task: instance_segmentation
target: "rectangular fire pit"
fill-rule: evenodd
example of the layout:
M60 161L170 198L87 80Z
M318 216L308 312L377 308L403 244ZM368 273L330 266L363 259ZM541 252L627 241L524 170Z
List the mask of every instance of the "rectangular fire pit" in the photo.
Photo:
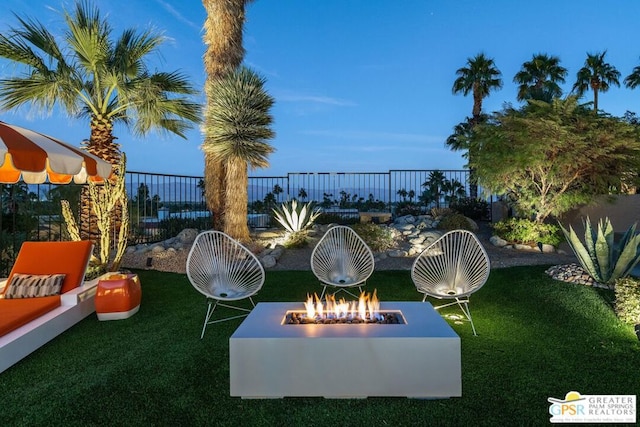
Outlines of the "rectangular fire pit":
M305 311L303 305L298 303L259 303L230 338L230 395L246 398L318 397L335 398L359 398L378 396L424 398L444 398L462 395L460 338L428 302L384 302L380 304L380 311L400 311L406 324L335 324L323 325L311 324L291 325L283 324L286 313L293 310Z

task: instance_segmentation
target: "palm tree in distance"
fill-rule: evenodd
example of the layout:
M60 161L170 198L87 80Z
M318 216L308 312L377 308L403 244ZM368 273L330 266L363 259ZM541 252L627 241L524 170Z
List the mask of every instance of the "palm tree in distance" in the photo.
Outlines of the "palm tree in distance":
M624 82L625 86L631 89L634 89L640 86L640 65L633 68L631 75L630 73L624 80Z
M587 54L587 58L583 67L578 71L576 82L572 88L580 98L588 90L593 90L593 98L594 112L598 112L598 101L599 93L608 91L611 85L620 86L619 80L621 73L613 66L605 61L606 49L603 53Z
M533 56L531 60L523 63L521 70L514 77L514 83L520 84L518 85L517 101L523 101L528 99L541 100L547 102L562 96L562 90L558 83L564 83L567 73L567 69L559 65L560 59L556 56L551 56L540 53Z
M468 58L466 66L458 69L455 74L459 76L454 82L452 89L454 94L462 93L466 97L470 92L473 96L473 100L472 119L474 123L479 119L482 111L482 105L483 99L487 97L492 90L496 90L502 87L501 73L495 65L494 60L486 57L483 52L472 58Z
M273 119L269 112L275 100L264 89L265 80L249 69L243 67L219 79L208 81L208 109L206 113L208 125L205 129L205 141L202 147L203 151L216 162L226 165L224 204L227 209L223 231L235 239L245 242L249 240L249 232L247 224L248 190L248 167L257 168L269 167L267 157L275 150L267 141L276 136L270 127Z
M459 68L455 73L459 76L454 82L452 89L454 94L461 93L465 96L472 92L473 97L473 102L472 117L468 120L469 129L471 129L482 120L482 105L483 99L487 97L492 90L500 89L502 85L501 73L495 65L494 60L486 57L484 53L480 53L473 58L468 58L466 67ZM469 179L470 183L470 197L477 198L478 192L474 169L470 169ZM446 144L454 148L459 141L458 141L449 137ZM471 160L472 154L467 152L467 160ZM461 149L463 145L458 145L456 149ZM457 129L456 132L463 130Z
M212 87L214 82L240 66L245 53L243 46L243 30L245 19L245 6L253 0L203 0L203 5L207 13L204 27L205 31L203 38L206 48L204 56L204 65L207 77L205 84L205 91ZM208 208L213 214L213 228L222 231L225 227L225 215L227 208L224 204L226 183L225 179L226 175L225 166L220 157L213 155L210 151L205 151L205 167L204 171L205 191L205 197ZM205 121L204 126L206 135L206 128L210 126L208 120L209 114L205 114ZM204 145L209 145L209 141L204 140ZM211 99L209 93L207 99Z
M115 123L124 123L137 135L145 135L153 130L173 133L185 138L185 131L200 120L200 106L188 99L196 92L185 76L178 72L150 72L145 62L149 55L156 52L165 38L150 31L137 33L135 29L126 29L118 38L112 39L112 27L88 1L77 1L73 13L63 12L66 30L61 37L54 36L46 26L34 20L17 17L21 26L0 34L0 56L20 65L25 72L0 80L0 109L9 110L30 104L42 113L51 113L57 106L71 116L88 119L90 126L90 138L85 143L87 150L117 167L121 156L120 148L112 131ZM85 237L95 241L97 229L89 225L88 231L84 226L93 222L89 203L83 203L81 217ZM59 45L58 40L65 44Z

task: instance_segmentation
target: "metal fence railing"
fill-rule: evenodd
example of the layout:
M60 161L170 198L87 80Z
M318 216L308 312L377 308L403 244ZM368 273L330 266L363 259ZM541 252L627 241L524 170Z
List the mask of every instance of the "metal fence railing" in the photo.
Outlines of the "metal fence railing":
M470 189L469 170L392 170L388 172L289 173L284 176L249 177L248 194L249 225L268 226L272 224L272 209L285 201L295 199L305 202L313 202L324 210L327 215L333 215L331 219L349 218L350 214L366 211L394 212L400 205L413 204L424 210L436 206L447 206L454 198L468 196ZM130 243L158 241L177 235L184 228L206 229L211 227L212 219L205 202L203 178L199 176L174 175L127 171L125 184L129 199ZM0 270L11 264L17 249L24 240L57 240L66 238L60 204L60 200L68 200L76 216L80 206L81 186L73 184L65 185L40 184L32 185L19 183L0 186Z

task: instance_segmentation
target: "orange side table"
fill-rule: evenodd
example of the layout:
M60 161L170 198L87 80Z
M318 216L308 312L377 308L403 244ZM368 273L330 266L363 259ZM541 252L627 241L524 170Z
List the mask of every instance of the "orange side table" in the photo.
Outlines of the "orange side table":
M98 281L95 299L95 308L99 320L117 320L129 318L138 312L141 300L141 288L139 279L136 274L114 274Z

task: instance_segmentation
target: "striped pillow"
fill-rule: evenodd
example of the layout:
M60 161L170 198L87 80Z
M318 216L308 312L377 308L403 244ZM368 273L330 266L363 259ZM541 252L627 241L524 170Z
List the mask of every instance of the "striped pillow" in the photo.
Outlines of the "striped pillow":
M38 297L43 297L61 294L60 293L65 276L65 274L38 275L23 274L15 273L4 295L4 299L10 299Z

